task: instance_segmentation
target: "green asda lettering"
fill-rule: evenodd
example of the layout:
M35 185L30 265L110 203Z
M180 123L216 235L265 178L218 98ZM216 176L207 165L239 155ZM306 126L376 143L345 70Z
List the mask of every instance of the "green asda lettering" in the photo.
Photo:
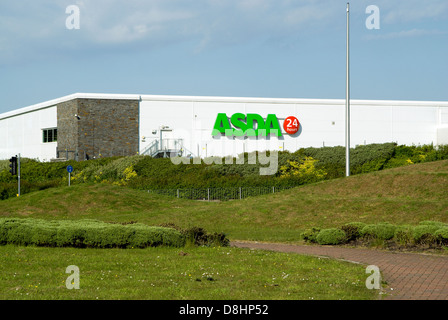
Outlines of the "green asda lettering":
M263 117L258 114L249 114L245 115L242 113L235 113L230 118L224 113L218 113L213 129L212 134L214 136L221 134L228 136L267 136L271 133L280 137L282 136L280 125L277 116L274 114L268 114L265 121Z

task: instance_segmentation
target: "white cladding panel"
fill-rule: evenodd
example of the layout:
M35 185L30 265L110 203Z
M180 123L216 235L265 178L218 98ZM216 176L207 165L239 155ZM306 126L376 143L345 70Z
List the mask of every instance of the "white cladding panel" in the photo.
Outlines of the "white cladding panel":
M170 126L173 139L182 139L187 152L201 157L235 155L244 152L271 150L288 150L293 152L303 147L345 146L345 102L340 100L292 102L288 101L272 101L264 102L239 99L234 101L223 99L223 101L202 98L197 100L193 97L184 101L151 100L147 96L140 104L140 134L146 137L145 142L141 142L140 150L142 151L155 139L159 139L159 133L152 135L152 130L159 130L161 125ZM437 129L445 118L445 107L422 105L407 105L403 102L394 104L380 103L361 103L351 102L350 111L351 147L363 144L395 142L399 144L415 145L437 143ZM212 130L218 113L224 113L229 117L235 113L257 113L265 119L268 114L276 114L284 136L280 137L273 135L267 138L212 137ZM297 134L290 136L283 129L284 118L294 116L299 119L301 127Z
M32 158L42 161L48 161L52 158L56 157L57 142L44 143L42 129L57 128L57 106L50 107L14 116L0 120L0 131L2 142L0 145L0 159L7 159L20 153L21 157Z
M285 139L291 139L295 142L295 146L290 142L291 147L285 147L286 150L294 151L303 147L317 147L343 145L345 140L344 130L345 126L345 115L343 106L318 104L313 105L297 104L295 109L295 113L287 115L295 116L299 121L301 126L300 131L298 136L290 137L285 133Z
M442 127L438 128L437 133L437 143L443 145L448 145L448 126L444 127Z

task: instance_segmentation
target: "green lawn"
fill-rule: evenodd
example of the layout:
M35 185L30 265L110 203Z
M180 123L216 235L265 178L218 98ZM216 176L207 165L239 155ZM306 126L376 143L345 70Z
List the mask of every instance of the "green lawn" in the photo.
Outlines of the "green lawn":
M379 292L365 288L365 267L338 261L288 254L232 248L197 248L98 249L15 247L9 245L0 247L0 258L2 269L0 277L0 299L261 299L376 299ZM33 192L17 198L0 201L0 216L54 219L96 219L108 222L125 222L136 221L150 225L174 223L184 228L198 226L210 232L224 232L232 240L250 240L280 242L300 242L300 232L314 226L324 228L338 226L347 222L360 221L368 223L389 222L396 224L414 224L426 220L448 221L448 161L438 161L338 179L300 187L278 193L240 200L221 202L192 201L148 194L144 191L106 184L82 184ZM66 275L65 268L70 265L78 265L81 273L81 290L68 290L65 286Z
M54 300L77 299L94 300L98 299L177 300L248 300L259 299L268 300L287 299L302 300L315 299L348 300L352 299L361 300L377 299L379 295L378 290L368 290L365 285L366 275L364 266L327 259L266 251L220 247L212 248L199 247L191 248L106 249L43 248L29 247L19 247L8 245L0 247L0 263L2 270L0 277L0 299L5 300L28 299L50 299ZM79 267L80 289L67 290L66 279L71 275L65 271L70 264Z

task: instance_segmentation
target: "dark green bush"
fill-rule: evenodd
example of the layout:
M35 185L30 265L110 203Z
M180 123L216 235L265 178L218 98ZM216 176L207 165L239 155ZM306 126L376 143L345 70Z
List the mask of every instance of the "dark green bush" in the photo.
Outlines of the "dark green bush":
M361 229L366 226L366 224L361 222L350 222L340 227L340 229L344 231L345 232L347 237L347 241L350 241L358 239L361 235Z
M396 145L395 143L385 143L383 144L377 144L361 145L351 149L350 153L351 173L355 174L376 171L382 169L387 161L393 156ZM316 166L317 169L324 169L327 173L327 178L333 178L345 176L345 147L338 146L336 147L308 148L299 150L297 153L312 157L319 161Z
M386 143L382 144L377 144L361 145L356 147L351 154L351 158L350 161L353 168L352 170L353 174L371 172L381 170L386 162L393 156L396 145L395 143Z
M389 223L379 223L377 224L369 224L363 227L360 232L361 237L362 237L368 240L372 240L376 239L381 240L389 240L393 238L395 233L395 226Z
M436 221L422 221L418 226L404 225L400 225L396 226L389 223L367 224L359 222L354 222L348 223L338 228L346 235L342 240L342 233L336 233L335 228L327 229L321 229L314 227L303 232L301 236L305 241L323 244L338 244L343 243L360 238L369 241L380 240L378 241L390 240L402 246L427 245L431 247L438 245L448 245L448 224Z
M230 242L224 233L218 233L216 232L212 233L208 233L205 229L198 227L191 227L186 229L182 229L182 228L172 223L165 223L160 226L174 229L180 232L185 238L186 243L191 245L202 246L229 246Z
M230 241L224 233L219 233L215 232L208 235L208 237L207 246L221 246L226 247L230 245Z
M338 228L331 228L327 229L322 229L319 233L316 238L317 242L322 245L335 245L340 244L346 241L346 235L344 231Z
M395 231L394 238L397 243L401 245L408 245L413 243L414 241L413 232L414 226L406 225L400 225L402 226L397 226Z
M442 245L448 245L448 227L442 227L434 232L434 235L439 243Z
M317 243L317 236L321 230L320 228L313 227L313 228L306 230L305 231L301 233L301 238L306 241L314 243Z
M420 225L413 228L413 236L415 243L422 244L432 244L436 243L437 240L435 235L434 234L439 228L440 230L440 226L434 225Z

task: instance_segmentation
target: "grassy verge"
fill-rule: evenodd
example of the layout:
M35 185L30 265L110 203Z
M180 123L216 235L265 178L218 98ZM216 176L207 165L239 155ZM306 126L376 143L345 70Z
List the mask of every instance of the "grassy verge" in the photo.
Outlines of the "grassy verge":
M422 221L433 220L448 223L448 160L429 163L421 164L327 181L300 187L278 193L233 201L217 202L207 202L178 199L165 196L151 195L143 191L106 184L80 185L49 189L27 194L19 198L8 199L0 202L0 215L5 216L30 217L49 219L72 219L87 218L117 222L136 221L150 225L173 223L184 228L199 226L211 232L224 232L230 239L284 242L293 242L300 241L300 233L312 227L329 228L355 221L367 223L387 222L398 225L407 224L415 225Z
M199 247L187 248L107 249L50 248L22 247L8 245L0 247L0 263L2 270L0 277L0 299L55 299L59 300L72 299L137 299L186 300L242 299L246 300L259 299L273 300L280 299L296 299L300 300L317 299L365 300L378 298L378 290L368 290L365 285L365 267L340 261L266 251L220 247L212 248ZM65 283L69 274L64 272L69 265L79 266L80 276L80 290L67 290Z

